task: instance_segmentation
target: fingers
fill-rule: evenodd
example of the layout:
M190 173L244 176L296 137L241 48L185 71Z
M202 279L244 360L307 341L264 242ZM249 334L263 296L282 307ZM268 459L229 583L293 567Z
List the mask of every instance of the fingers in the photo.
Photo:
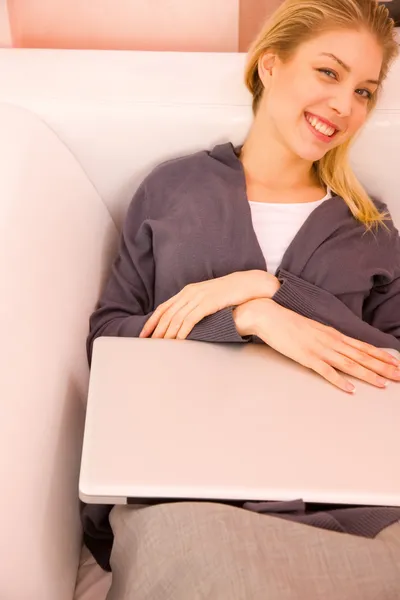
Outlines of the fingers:
M171 339L175 337L188 313L193 309L195 304L199 304L202 302L207 305L206 298L199 288L200 284L189 284L180 292L159 306L145 324L139 336L140 338L150 337L161 338L165 337Z
M362 379L379 386L386 386L387 380L400 381L400 370L393 364L383 361L382 359L354 348L354 347L347 345L342 352L349 361L353 361L356 365L355 369L364 369L369 372L366 374L360 370L360 377L354 373L359 379ZM375 383L370 379L375 378ZM348 366L352 367L351 362ZM364 377L365 374L367 378Z
M333 336L333 342L324 345L323 359L330 364L343 372L351 375L378 387L386 387L389 380L400 381L400 371L396 366L398 362L390 353L360 341L339 334Z
M357 344L357 348L336 339L336 344L330 346L328 341L321 347L317 353L317 359L310 365L313 369L326 379L344 391L355 391L355 386L339 373L344 373L379 388L385 388L388 384L388 379L400 381L400 372L393 364L389 364L377 358L358 349L359 347L363 347L363 343ZM381 350L365 345L368 349L372 348L372 353L382 357L382 351ZM383 357L387 360L387 353L383 351Z
M390 365L399 366L400 361L393 356L388 352L379 348L374 347L374 346L346 336L343 336L345 342L350 346L360 351L373 357L379 361L381 361Z
M177 300L178 294L162 304L158 306L151 316L146 322L139 336L141 338L150 337L154 331L162 317L166 312Z
M178 302L172 305L161 317L152 335L153 338L158 338L175 339L178 332L187 316L194 308L193 302L187 302Z
M193 329L203 318L211 314L209 311L204 314L204 311L201 306L197 306L187 314L180 327L176 335L177 339L183 340L187 338Z
M340 389L348 393L355 393L355 386L339 373L330 365L322 360L318 358L314 358L310 363L309 367L329 382Z
M332 351L329 355L328 361L331 366L337 369L362 381L364 381L376 387L385 388L388 384L388 380L348 356Z

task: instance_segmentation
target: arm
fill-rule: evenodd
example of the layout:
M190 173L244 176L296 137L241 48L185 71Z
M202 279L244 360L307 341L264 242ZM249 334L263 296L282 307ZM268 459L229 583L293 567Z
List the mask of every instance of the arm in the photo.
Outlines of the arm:
M137 191L131 203L123 226L118 255L112 267L108 281L95 310L90 318L90 331L87 340L87 352L90 363L93 343L98 336L110 336L137 337L141 329L151 313L153 306L154 263L152 249L151 231L146 221L148 217L148 207L144 183Z
M215 342L243 343L249 341L250 338L241 337L237 330L233 316L233 307L226 308L204 318L196 325L186 339L202 341Z
M398 280L391 284L390 291L372 292L372 298L366 316L369 322L363 320L353 313L348 307L332 294L284 270L280 270L278 278L282 284L272 299L282 306L313 320L332 327L346 335L363 341L378 347L400 349L399 319L400 297L400 285Z
M155 268L152 244L152 232L149 222L149 210L145 184L144 182L137 191L130 205L123 228L118 255L112 267L111 273L96 309L90 319L90 330L87 342L87 351L89 363L91 360L93 341L100 336L138 337L144 325L155 309L154 300ZM224 308L202 319L193 329L188 337L193 340L216 342L243 342L247 341L238 334L233 317L232 308Z
M400 346L400 272L398 277L390 283L374 287L370 295L365 301L363 315L364 319L374 327L394 337L398 340Z

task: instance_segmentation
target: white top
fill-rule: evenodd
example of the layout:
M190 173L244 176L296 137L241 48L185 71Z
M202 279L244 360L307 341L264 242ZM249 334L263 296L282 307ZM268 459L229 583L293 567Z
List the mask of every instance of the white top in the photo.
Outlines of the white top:
M277 269L280 265L285 252L299 230L312 212L321 204L332 196L331 191L329 188L326 196L320 200L312 202L296 203L266 203L249 201L250 206L254 230L267 264L267 271L275 275Z

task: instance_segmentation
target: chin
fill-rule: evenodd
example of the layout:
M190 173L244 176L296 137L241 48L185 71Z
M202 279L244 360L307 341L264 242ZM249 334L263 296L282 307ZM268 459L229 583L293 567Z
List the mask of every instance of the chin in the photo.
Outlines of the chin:
M294 153L298 156L303 160L311 162L315 162L321 160L326 153L334 147L334 145L325 149L313 147L306 147L303 145L294 149Z

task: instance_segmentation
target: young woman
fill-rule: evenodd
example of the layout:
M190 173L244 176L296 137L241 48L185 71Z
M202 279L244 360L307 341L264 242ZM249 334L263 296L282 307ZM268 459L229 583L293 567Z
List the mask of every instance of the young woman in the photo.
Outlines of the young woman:
M400 380L399 362L381 348L400 348L400 238L383 203L370 199L348 166L348 151L353 140L375 106L390 64L399 52L387 10L372 0L294 0L284 2L264 27L250 51L245 80L253 96L254 121L242 147L234 148L230 143L158 166L145 180L134 197L125 222L120 250L107 286L92 317L88 345L89 356L94 339L99 335L142 336L228 342L262 341L319 374L343 390L354 392L354 387L340 372L349 374L382 388L391 380Z
M140 186L127 213L118 256L100 302L91 318L88 351L90 359L94 338L105 335L154 337L242 343L263 342L314 371L343 390L353 392L354 386L344 377L346 373L383 388L390 379L400 381L399 362L385 349L400 349L400 238L384 204L369 197L351 170L348 161L349 146L375 106L389 67L399 50L387 9L372 0L286 0L268 21L250 50L245 81L253 96L254 120L242 147L226 144L163 164L155 169ZM86 542L102 565L108 568L111 537L107 522L108 510L94 514L91 506L84 515ZM363 518L352 530L371 537L400 517L400 512L376 509L371 520Z

